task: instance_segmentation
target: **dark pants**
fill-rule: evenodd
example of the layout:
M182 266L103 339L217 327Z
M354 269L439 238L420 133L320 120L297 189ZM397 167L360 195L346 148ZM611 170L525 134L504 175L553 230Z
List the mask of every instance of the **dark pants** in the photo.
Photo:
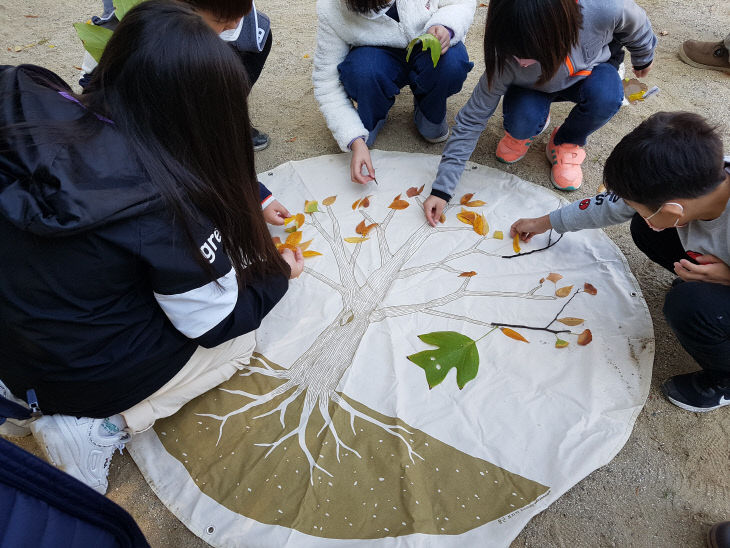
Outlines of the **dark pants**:
M673 286L666 296L663 311L666 319L682 346L715 381L723 381L730 378L730 286L704 282L684 282ZM669 229L659 232L652 231L637 213L631 221L631 234L638 248L652 260L672 272L674 271L673 263L683 259L693 261L683 248L676 229Z
M449 48L434 67L428 50L422 52L417 45L406 63L406 49L387 47L363 46L353 48L338 68L341 81L347 94L357 102L357 111L364 126L370 133L384 121L402 87L409 84L415 99L415 106L430 124L438 128L445 119L447 98L459 92L473 64L469 60L465 45L460 42ZM425 135L432 138L438 135Z
M231 43L231 47L239 56L248 75L249 81L249 91L258 79L261 73L272 46L272 32L270 31L264 47L261 52L252 52L242 51L237 48L235 42Z
M584 146L588 136L604 125L614 116L621 106L624 95L623 85L616 68L609 62L597 65L586 78L563 90L551 94L532 89L515 86L510 86L503 98L504 129L515 139L528 139L539 133L544 126L547 119L552 102L569 101L576 104L558 131L554 140L556 145L566 143Z

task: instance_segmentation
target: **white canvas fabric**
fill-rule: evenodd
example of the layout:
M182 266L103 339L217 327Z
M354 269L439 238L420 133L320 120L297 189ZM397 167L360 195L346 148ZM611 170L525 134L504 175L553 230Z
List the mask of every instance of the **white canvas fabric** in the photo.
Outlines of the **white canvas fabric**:
M500 171L469 163L443 226L427 228L419 201L425 200L438 165L438 156L373 151L379 185L360 186L349 182L349 155L327 156L285 164L259 177L294 214L307 209L300 243L320 254L306 259L306 270L257 331L257 347L250 366L220 387L191 402L172 418L159 421L127 447L157 495L192 531L213 546L328 546L419 547L508 546L528 521L591 472L609 462L625 443L648 394L654 350L652 323L638 285L618 248L599 230L537 237L516 252L507 232L514 219L548 213L563 201L555 193ZM418 337L448 330L475 342L456 371L457 353L421 363L435 363L449 371L440 383L430 387L417 353L438 349ZM463 209L483 215L482 235L455 216ZM579 336L588 330L593 334L590 344L578 345ZM478 371L465 367L476 347ZM287 242L284 227L272 227L272 234ZM569 345L556 349L558 338Z

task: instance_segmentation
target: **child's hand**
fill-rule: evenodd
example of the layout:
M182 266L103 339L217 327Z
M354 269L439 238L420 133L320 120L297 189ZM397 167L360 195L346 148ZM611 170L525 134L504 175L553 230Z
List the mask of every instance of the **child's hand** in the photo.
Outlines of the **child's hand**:
M351 163L351 180L356 183L365 184L375 179L375 172L372 164L369 150L365 142L362 138L358 138L351 145L352 154ZM368 175L362 175L362 169L363 165L367 167Z
M545 215L537 218L520 219L513 224L510 229L510 237L514 238L515 234L519 234L521 240L525 242L529 242L533 236L543 233L552 228L549 217L549 215Z
M698 281L726 285L730 285L730 267L714 255L699 255L695 259L699 264L693 264L688 260L684 259L674 263L674 271L680 278L686 281Z
M427 33L431 34L437 38L441 44L441 55L445 54L448 49L449 49L450 45L451 36L449 31L444 26L440 25L434 25L428 29Z
M291 270L290 279L297 278L302 272L304 267L304 263L302 251L297 247L295 252L288 248L284 248L281 253L282 257L290 267Z
M430 195L424 202L424 213L429 224L433 227L435 227L439 221L447 202L445 200L434 195Z
M273 200L268 206L264 208L263 213L266 222L273 225L283 225L286 218L290 216L289 211L277 200Z

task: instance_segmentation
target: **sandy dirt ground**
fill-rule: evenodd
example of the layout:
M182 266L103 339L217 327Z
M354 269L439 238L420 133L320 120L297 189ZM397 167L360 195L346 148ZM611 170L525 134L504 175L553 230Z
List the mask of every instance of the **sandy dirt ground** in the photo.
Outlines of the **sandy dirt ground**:
M669 376L698 369L695 363L679 346L662 316L662 303L673 276L650 263L633 245L626 225L606 230L626 256L641 285L654 322L657 350L650 395L628 442L612 462L588 476L530 522L514 542L514 547L573 546L702 546L709 524L730 519L730 407L706 414L689 413L670 404L660 395L659 386ZM641 0L660 38L654 70L645 81L662 89L659 95L642 104L622 108L615 118L591 137L584 166L585 184L572 198L592 196L600 183L602 165L616 142L651 113L661 110L690 110L703 114L721 126L727 149L730 153L730 77L721 73L695 69L681 63L676 52L682 41L689 38L718 40L730 31L730 4L725 0ZM271 16L274 41L268 63L250 98L253 123L271 136L271 147L255 156L259 173L286 161L339 152L314 101L311 82L316 22L313 0L258 0L258 8ZM83 51L71 25L101 12L101 0L0 0L0 64L34 63L51 69L76 86ZM111 467L109 497L127 509L138 522L153 546L204 546L159 501L150 490L128 455L116 456ZM494 149L503 129L499 109L482 135L472 161L507 170L524 179L550 188L549 169L542 152L547 136L540 136L531 151L520 163L507 167L496 163ZM410 91L403 90L377 143L378 149L439 154L443 146L427 144L418 135L412 121ZM466 43L475 66L462 92L450 100L449 113L451 120L467 99L484 67L480 50L487 8L480 6ZM553 106L553 124L559 123L568 112L569 105ZM19 443L37 455L38 449L30 437Z

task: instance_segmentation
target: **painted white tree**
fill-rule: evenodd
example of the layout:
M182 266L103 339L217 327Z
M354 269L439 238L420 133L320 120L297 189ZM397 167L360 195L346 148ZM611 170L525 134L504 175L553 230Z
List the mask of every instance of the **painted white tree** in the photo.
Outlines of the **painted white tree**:
M226 414L199 414L219 421L219 443L227 421L232 417L264 405L276 398L286 396L277 406L256 418L278 413L283 429L288 406L298 398L305 398L297 426L269 443L255 444L269 448L266 457L289 439L295 437L309 464L310 482L315 468L330 476L330 472L317 463L306 443L306 429L316 409L325 421L317 436L329 429L335 441L338 462L341 448L362 458L357 448L346 445L336 430L329 411L332 403L348 413L353 436L355 432L355 419L366 421L398 439L406 446L410 460L423 459L413 448L406 436L409 432L404 426L387 424L353 407L337 390L338 384L351 364L365 333L371 325L387 318L420 313L461 320L494 329L501 328L508 337L524 340L509 327L541 330L556 334L572 332L567 329L551 329L551 325L574 297L583 290L575 290L548 326L514 325L484 321L443 311L440 307L460 299L499 297L551 301L570 296L572 286L541 293L545 278L527 291L479 291L468 289L474 272L464 272L452 266L454 260L478 254L499 258L512 258L539 250L521 253L515 241L515 255L506 256L483 248L485 241L504 238L500 232L490 234L486 219L480 213L462 208L456 217L467 226L431 226L424 221L397 249L391 249L388 238L388 228L394 216L411 205L422 207L421 189L413 187L406 192L406 200L398 194L390 205L388 214L378 223L367 212L370 197L358 200L351 206L362 215L362 222L356 227L357 237L344 237L334 207L336 195L322 200L323 212L316 201L304 203L308 222L327 243L338 267L339 279L335 280L308 266L303 271L337 292L343 301L340 312L288 369L275 369L262 360L252 362L244 376L258 374L282 380L276 388L264 394L255 394L238 390L220 389L250 401ZM382 306L384 300L394 282L431 270L438 270L463 277L463 281L456 290L425 302L394 306ZM475 234L474 242L466 248L450 251L438 261L412 267L405 267L425 242L436 234L451 231L469 231ZM355 269L363 245L374 245L369 236L371 230L375 232L380 258L379 265L362 281L357 280ZM302 232L297 230L285 241L276 245L308 247L309 242L301 244ZM470 194L462 197L462 205L473 208L485 205ZM290 218L298 229L305 224L305 214ZM544 250L558 242L551 238ZM449 205L445 214L458 206ZM588 343L584 331L582 344ZM548 281L558 281L548 276Z

